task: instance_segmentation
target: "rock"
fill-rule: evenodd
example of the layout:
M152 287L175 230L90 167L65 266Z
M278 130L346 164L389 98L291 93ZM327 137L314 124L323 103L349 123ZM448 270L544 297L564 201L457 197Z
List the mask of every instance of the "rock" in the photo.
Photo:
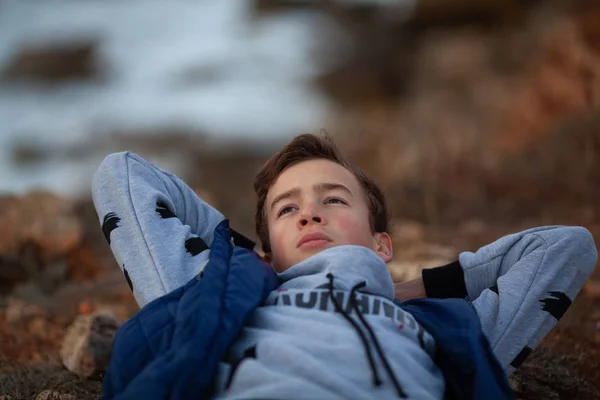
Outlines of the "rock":
M560 122L568 118L576 118L589 113L600 93L600 59L597 53L598 49L592 49L584 39L590 31L586 26L587 18L582 15L551 24L540 39L538 56L529 61L531 74L519 86L511 90L510 102L506 108L506 115L501 116L503 123L499 125L501 129L496 133L497 143L493 146L504 152L522 151L524 147L534 148L548 157L549 149L544 147L553 144L558 148L557 154L572 152L565 147L565 143L554 143L551 139L559 136L547 134L560 127ZM600 11L587 13L588 18L600 20ZM536 154L540 159L531 159L532 164L539 163L543 156ZM562 160L553 158L553 163L561 165ZM574 136L574 128L570 128L568 135ZM522 167L523 172L527 172L527 167ZM573 175L567 174L570 180ZM538 171L535 176L540 176Z
M23 283L14 284L12 288L11 296L15 297L34 304L42 305L46 303L49 295L66 282L68 278L68 266L66 261L62 260L46 264L39 263L32 268L25 267L23 263L19 264L26 274L24 278L29 280Z
M513 376L509 376L508 378L508 382L511 389L512 390L516 392L520 392L521 390L521 382Z
M96 52L96 45L94 41L89 40L75 43L35 44L27 45L17 52L1 75L4 80L51 82L56 82L94 78L98 77L98 62Z
M112 349L112 341L115 333L122 324L122 320L110 313L106 312L97 312L91 315L79 315L68 329L60 351L61 360L68 370L82 376L93 378L98 378L105 370L109 363Z
M257 12L279 11L293 9L297 9L314 8L318 6L319 2L303 0L286 1L284 0L257 0L252 3Z
M58 392L51 390L44 390L44 391L40 393L36 396L36 400L77 400L75 396L68 394Z
M50 291L64 280L68 271L63 261L67 257L68 253L79 246L82 241L82 227L74 209L74 202L45 192L33 192L24 196L8 196L0 197L0 232L11 232L0 237L0 292L8 293L18 282L29 281L41 282L44 290Z
M48 296L46 296L40 287L34 281L29 281L15 286L11 294L11 298L17 299L26 303L34 305L41 306L46 304L48 300Z
M25 244L20 248L15 247L9 250L2 251L1 247L7 243L0 239L0 293L8 293L17 283L27 281L30 277L35 275L39 269L40 264L37 257L38 252L35 246L29 243ZM2 225L2 215L0 215L0 228ZM0 201L0 208L2 204Z
M398 261L407 261L421 266L424 268L428 268L445 265L457 259L458 254L457 250L453 247L430 243L422 242L417 242L413 243L407 242L394 247L394 251L399 255Z
M516 18L525 11L525 7L515 0L495 1L489 1L483 2L472 0L458 0L450 2L441 0L421 0L416 3L416 8L411 22L420 26L428 27L437 26L451 26L473 24L478 24L482 25L487 23L507 21L510 18Z
M125 304L119 303L115 303L93 302L88 300L84 300L78 304L78 309L77 311L79 315L83 315L104 314L112 315L122 320L126 320L130 318L132 314L129 307Z
M480 235L484 233L486 228L485 224L479 219L471 218L466 221L460 225L458 229L462 234L469 235Z
M44 337L47 333L48 323L46 318L39 316L37 316L32 318L28 325L28 331L31 335L39 337Z
M0 400L12 400L12 397L7 395L0 395Z
M425 234L425 229L422 223L414 221L395 221L392 226L392 235L394 239L400 242L419 242L424 240Z
M48 148L38 143L31 143L27 142L21 143L16 142L13 146L12 155L12 161L15 166L23 167L26 166L33 166L44 162L48 162L51 158L52 154L48 149Z
M435 268L436 267L443 266L451 262L451 259L447 258L432 257L427 259L422 259L407 261L409 260L399 260L388 263L388 269L389 269L394 282L402 282L414 279L420 277L423 269Z
M42 261L52 260L64 255L74 248L80 243L82 228L74 212L74 202L47 192L32 192L24 196L7 196L0 199L0 231L12 233L8 235L3 235L0 241L0 255L17 254L27 243L34 244L39 250Z
M44 265L36 281L42 292L47 293L52 293L62 284L68 279L68 274L69 270L67 262L63 259Z
M452 247L432 243L428 241L426 227L421 223L415 221L405 220L397 220L392 222L391 229L394 246L394 252L399 256L387 265L394 282L402 282L414 279L421 276L421 271L426 268L432 268L445 265L456 259L457 251Z
M421 274L422 268L415 264L410 262L404 261L393 261L388 264L388 268L394 282L403 282L418 278Z
M38 317L42 318L46 316L45 311L41 308L35 305L27 303L21 300L13 298L9 298L7 306L5 312L5 323L17 323Z
M80 247L69 253L69 256L67 257L68 273L70 280L77 282L81 282L93 280L97 278L103 269L102 262L97 255L92 252L88 247ZM93 227L97 229L100 233L102 232L94 221ZM106 244L104 238L100 238L104 241L101 243Z
M118 304L113 303L109 304L96 304L96 313L112 314L118 318L118 319L125 320L129 319L133 314L130 307L125 304Z

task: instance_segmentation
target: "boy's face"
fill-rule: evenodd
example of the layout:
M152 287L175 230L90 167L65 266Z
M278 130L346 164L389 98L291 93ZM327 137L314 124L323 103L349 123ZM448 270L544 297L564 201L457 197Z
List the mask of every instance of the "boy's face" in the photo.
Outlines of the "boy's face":
M391 240L387 233L372 233L369 221L369 212L366 197L363 190L355 176L343 166L325 159L315 159L296 164L283 171L269 190L265 204L271 249L270 255L275 271L281 272L315 254L327 248L342 245L360 245L372 249L386 262L390 261L392 256Z

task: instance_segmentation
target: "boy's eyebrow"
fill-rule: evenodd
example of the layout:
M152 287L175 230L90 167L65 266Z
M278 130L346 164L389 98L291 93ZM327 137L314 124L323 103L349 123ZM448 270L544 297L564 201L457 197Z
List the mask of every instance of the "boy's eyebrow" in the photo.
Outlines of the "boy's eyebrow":
M352 193L348 188L341 184L335 183L318 183L313 186L313 189L318 192L323 192L333 190L341 190L347 192L350 196L354 197Z
M300 188L294 188L289 190L288 190L276 196L273 200L271 204L271 210L274 208L275 204L281 201L294 196L298 195L300 192Z
M341 184L333 183L319 183L314 185L313 184L313 189L318 192L323 192L333 190L342 190L346 192L353 197L352 192L348 188ZM296 196L300 193L300 188L296 187L286 191L276 196L273 200L271 204L271 210L274 208L275 204L281 201L291 197Z

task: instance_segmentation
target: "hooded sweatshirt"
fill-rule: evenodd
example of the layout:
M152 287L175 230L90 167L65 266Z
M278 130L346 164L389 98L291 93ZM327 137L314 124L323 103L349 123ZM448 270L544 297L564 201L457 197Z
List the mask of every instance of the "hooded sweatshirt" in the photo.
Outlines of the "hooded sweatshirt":
M444 382L434 362L435 342L409 314L393 304L394 286L385 264L372 250L356 246L340 246L323 251L279 274L283 283L257 311L219 368L214 387L219 398L396 398L404 394L410 398L443 398ZM462 252L455 263L422 272L428 297L457 297L469 299L477 312L484 332L496 356L508 375L518 367L564 314L596 265L597 253L592 236L585 228L552 226L532 229L506 236L474 252ZM179 178L132 153L111 154L103 161L94 177L93 198L105 236L140 306L181 287L205 268L215 228L224 218L221 213L203 201Z
M393 303L394 285L386 265L376 253L365 247L347 245L327 249L292 267L279 275L283 282L278 290L271 293L264 305L258 308L239 339L233 344L227 361L218 372L218 392L226 391L219 399L262 398L297 398L350 399L395 399L405 396L417 399L438 399L444 397L444 378L432 359L435 355L435 341L415 320L412 316Z

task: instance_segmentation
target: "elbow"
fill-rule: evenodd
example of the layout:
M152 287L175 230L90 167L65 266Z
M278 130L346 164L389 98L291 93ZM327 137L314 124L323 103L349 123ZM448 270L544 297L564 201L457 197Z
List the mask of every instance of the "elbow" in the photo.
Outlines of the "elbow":
M92 192L95 192L105 186L117 172L121 170L128 152L119 152L107 155L100 164L95 172L93 176L92 183Z
M578 260L576 267L587 277L591 275L596 266L598 258L598 254L594 239L589 230L580 226L562 228L568 231L565 237L565 245Z

